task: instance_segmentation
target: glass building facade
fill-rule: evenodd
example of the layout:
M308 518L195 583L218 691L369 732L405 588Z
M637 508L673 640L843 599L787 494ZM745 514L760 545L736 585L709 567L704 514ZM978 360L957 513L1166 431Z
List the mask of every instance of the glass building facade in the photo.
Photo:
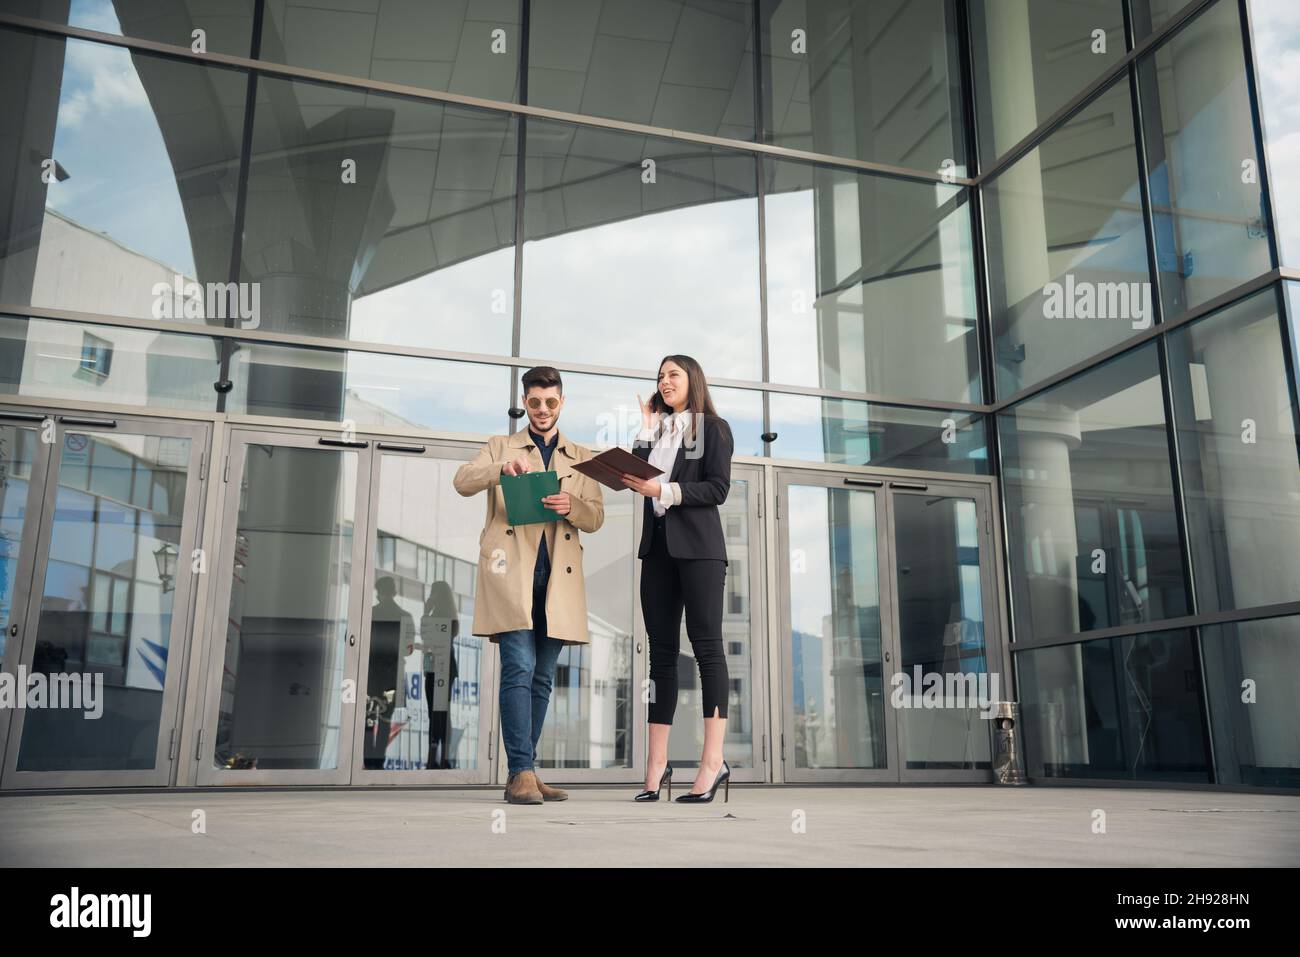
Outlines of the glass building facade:
M67 709L0 707L0 787L493 784L505 779L496 718L497 652L472 630L483 502L455 495L451 476L488 436L522 428L520 373L542 363L565 375L564 433L596 448L628 443L664 353L695 355L736 438L732 492L722 512L729 553L724 634L732 685L726 754L740 781L991 782L988 699L1018 699L1030 779L1284 788L1300 787L1300 349L1300 196L1284 174L1300 136L1300 16L1288 0L699 0L0 0L0 666L22 682L73 675L103 682L98 720ZM606 492L604 528L583 538L591 643L562 653L539 762L549 781L634 782L643 774L648 650L637 597L640 509L630 494ZM699 756L698 679L684 640L674 763Z

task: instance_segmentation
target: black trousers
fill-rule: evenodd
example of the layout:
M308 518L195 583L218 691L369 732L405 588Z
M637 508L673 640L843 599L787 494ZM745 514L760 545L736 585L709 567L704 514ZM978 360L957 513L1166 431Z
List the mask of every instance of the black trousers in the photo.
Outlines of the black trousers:
M716 559L677 559L668 554L662 519L656 519L651 548L642 561L640 588L642 609L649 639L652 692L648 708L648 722L671 725L678 698L678 660L682 616L685 611L687 632L699 670L703 717L727 717L729 681L725 653L721 634L726 563Z

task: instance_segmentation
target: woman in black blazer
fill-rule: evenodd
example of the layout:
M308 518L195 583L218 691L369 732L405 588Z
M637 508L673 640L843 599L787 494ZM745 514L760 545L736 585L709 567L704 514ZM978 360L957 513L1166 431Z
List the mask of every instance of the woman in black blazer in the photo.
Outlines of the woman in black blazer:
M643 480L624 474L624 485L645 496L643 531L638 553L643 562L640 586L642 609L649 639L651 684L646 787L635 800L656 801L664 784L671 790L672 769L668 762L668 741L678 696L677 665L683 611L700 675L705 733L700 767L690 793L676 799L685 803L711 802L719 785L725 785L724 800L728 799L730 770L723 757L729 686L722 632L722 621L727 555L719 508L729 494L731 460L734 444L729 425L716 414L701 365L686 355L671 355L661 361L656 392L649 402L641 402L642 427L632 451L664 471L658 479Z

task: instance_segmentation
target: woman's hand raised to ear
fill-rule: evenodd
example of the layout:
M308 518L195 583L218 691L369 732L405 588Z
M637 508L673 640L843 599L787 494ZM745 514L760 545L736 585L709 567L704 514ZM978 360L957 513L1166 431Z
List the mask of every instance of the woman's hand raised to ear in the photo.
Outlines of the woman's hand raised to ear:
M660 417L660 413L653 411L652 401L643 401L638 393L637 399L641 412L641 425L643 430L653 430L658 424Z

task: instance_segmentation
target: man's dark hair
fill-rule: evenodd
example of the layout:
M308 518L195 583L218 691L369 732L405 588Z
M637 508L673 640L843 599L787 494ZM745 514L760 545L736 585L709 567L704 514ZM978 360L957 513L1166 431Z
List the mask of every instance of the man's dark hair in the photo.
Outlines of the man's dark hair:
M525 395L532 387L544 388L555 386L563 393L562 379L559 371L553 367L547 366L539 366L527 370L522 377L522 383Z

